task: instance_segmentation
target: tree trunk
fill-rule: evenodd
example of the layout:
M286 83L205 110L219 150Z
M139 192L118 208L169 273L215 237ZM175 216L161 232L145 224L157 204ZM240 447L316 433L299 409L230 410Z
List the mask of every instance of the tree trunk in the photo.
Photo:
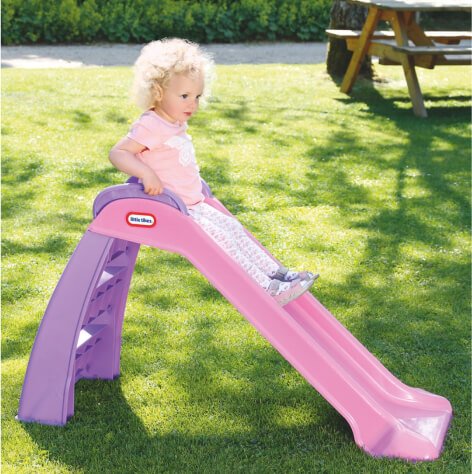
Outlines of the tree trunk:
M344 0L334 0L330 14L331 18L329 27L332 29L346 29L361 30L367 16L367 10L365 7L349 4ZM327 72L333 77L340 77L344 76L353 53L347 49L346 41L342 39L330 38L329 41L327 59ZM363 61L359 74L369 78L373 78L373 72L371 58L367 55Z

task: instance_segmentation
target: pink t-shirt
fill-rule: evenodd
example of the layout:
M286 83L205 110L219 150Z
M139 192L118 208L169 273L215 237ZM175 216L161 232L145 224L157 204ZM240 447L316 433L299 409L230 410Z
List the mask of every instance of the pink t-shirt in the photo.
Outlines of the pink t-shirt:
M127 137L145 146L145 150L135 156L155 171L165 187L178 195L188 207L203 201L202 186L199 168L196 162L194 148L190 136L186 133L187 123L171 123L162 118L153 111L149 110L141 115L139 119L133 124Z

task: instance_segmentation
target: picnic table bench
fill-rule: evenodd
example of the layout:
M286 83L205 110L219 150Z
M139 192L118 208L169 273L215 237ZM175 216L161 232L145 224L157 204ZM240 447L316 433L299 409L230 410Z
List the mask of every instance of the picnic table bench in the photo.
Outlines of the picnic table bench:
M427 115L415 68L415 66L432 69L440 65L471 65L471 48L472 33L465 31L424 31L415 20L415 13L419 11L472 10L472 2L464 0L349 0L350 2L370 7L368 14L362 31L354 30L327 29L328 36L346 41L347 47L353 54L341 86L342 91L349 94L357 77L362 61L366 54L379 57L379 64L402 65L415 115L423 117ZM393 30L375 30L381 20L388 22ZM469 44L460 44L464 40L468 40Z

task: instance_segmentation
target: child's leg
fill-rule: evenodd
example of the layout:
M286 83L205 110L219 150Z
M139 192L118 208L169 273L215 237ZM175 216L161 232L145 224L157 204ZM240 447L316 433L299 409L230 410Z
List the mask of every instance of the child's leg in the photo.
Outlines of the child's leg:
M195 221L222 249L244 268L249 275L283 306L304 293L310 288L314 280L310 279L303 281L299 279L287 282L271 278L267 275L277 274L277 270L281 268L278 263L274 261L258 246L249 238L238 221L217 211L206 204L200 204L189 210L190 215ZM254 264L255 256L259 264L265 264L268 271L262 271L258 264ZM252 251L247 255L241 251L240 244L246 249L252 247ZM250 242L250 246L246 246L246 242ZM207 208L211 208L210 212Z
M266 289L270 287L271 279L252 262L247 258L245 254L241 252L238 246L232 238L227 233L201 212L200 208L202 203L194 208L189 210L189 214L202 229L230 256L244 268L247 273L260 285Z
M270 277L276 274L280 267L279 263L276 262L247 235L242 225L235 218L226 215L212 207L204 203L197 205L195 210L201 218L205 218L220 230L233 245L237 246L240 253L244 255L247 260L253 263L261 272Z
M202 211L204 215L230 234L235 240L237 245L247 258L254 262L259 268L263 272L272 279L276 279L282 281L292 281L299 279L303 281L312 282L317 279L319 275L308 272L298 272L292 271L276 262L248 236L240 222L236 219L220 212L208 205L204 205Z

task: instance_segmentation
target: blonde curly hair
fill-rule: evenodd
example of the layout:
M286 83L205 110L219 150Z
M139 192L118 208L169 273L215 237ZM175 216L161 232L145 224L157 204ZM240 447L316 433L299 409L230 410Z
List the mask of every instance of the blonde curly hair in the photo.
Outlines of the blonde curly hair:
M144 46L134 66L134 80L132 90L132 97L137 106L144 110L150 109L159 101L158 86L165 90L169 80L174 74L202 75L204 79L204 90L201 98L203 102L208 97L210 92L209 88L214 75L214 62L211 56L202 50L199 45L187 40L175 38L154 41Z

